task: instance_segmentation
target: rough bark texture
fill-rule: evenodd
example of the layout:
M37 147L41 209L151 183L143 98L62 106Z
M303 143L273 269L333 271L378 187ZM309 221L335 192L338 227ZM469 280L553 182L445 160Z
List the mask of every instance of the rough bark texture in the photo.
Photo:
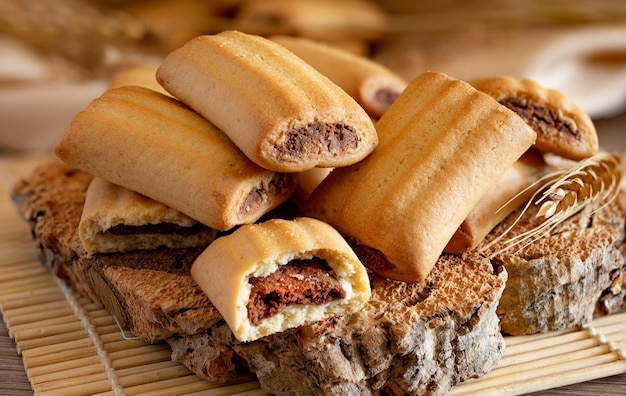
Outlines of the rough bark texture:
M168 340L174 351L173 357L200 375L210 380L216 380L211 368L220 367L220 376L224 372L222 355L214 352L227 345L246 361L251 371L255 373L265 390L278 395L292 395L443 394L453 386L469 378L480 376L490 371L500 359L504 346L495 310L506 280L506 273L499 268L495 272L489 261L476 255L454 256L442 256L427 282L412 284L390 281L372 276L372 298L363 310L352 315L332 319L269 336L253 342L238 343L224 324L195 335L178 336Z
M594 212L597 206L590 206L556 228L547 236L516 253L498 254L494 260L504 265L509 275L509 279L497 311L500 318L502 331L511 335L529 334L566 329L589 322L595 313L608 314L617 311L623 304L623 286L619 276L623 273L624 257L622 250L624 239L624 220L625 212L622 200L618 199L604 209ZM528 229L535 223L534 212L528 212L518 226L520 231ZM496 235L506 224L501 224L492 235ZM499 243L493 249L503 246Z
M39 254L42 261L58 276L68 280L77 290L105 308L133 333L148 342L156 342L177 333L191 333L200 331L215 324L221 317L205 295L197 286L189 274L190 265L203 248L173 249L163 249L88 256L82 247L78 234L78 227L87 188L93 177L71 169L59 160L41 166L33 172L32 176L17 183L13 193L13 198L22 216L31 223L34 237L39 243Z

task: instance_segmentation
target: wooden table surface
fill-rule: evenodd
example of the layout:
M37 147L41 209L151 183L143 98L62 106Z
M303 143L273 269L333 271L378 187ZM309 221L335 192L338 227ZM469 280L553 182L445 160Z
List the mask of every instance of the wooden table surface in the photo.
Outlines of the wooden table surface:
M0 324L0 396L24 396L33 394L30 384L26 375L20 355L17 353L15 343L9 336L3 320ZM532 394L538 396L555 396L594 395L611 396L626 395L626 374L618 375L539 392ZM601 145L609 150L622 152L626 151L626 124L626 112L614 118L597 122L598 132L600 136Z

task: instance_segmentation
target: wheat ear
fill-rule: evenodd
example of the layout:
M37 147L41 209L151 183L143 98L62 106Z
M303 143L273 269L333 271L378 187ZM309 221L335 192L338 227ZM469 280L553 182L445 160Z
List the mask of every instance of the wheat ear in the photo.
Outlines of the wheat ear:
M504 247L489 256L493 256L518 246L517 252L541 238L549 236L552 230L560 224L592 203L597 202L603 202L594 212L600 210L613 201L619 194L622 169L621 156L600 151L595 155L577 163L572 167L555 171L545 176L528 188L535 188L541 184L537 191L529 200L513 223L501 234L489 243L482 247L480 251L485 251L504 238L517 224L532 205L539 206L536 216L542 221L538 226L509 239L503 243Z

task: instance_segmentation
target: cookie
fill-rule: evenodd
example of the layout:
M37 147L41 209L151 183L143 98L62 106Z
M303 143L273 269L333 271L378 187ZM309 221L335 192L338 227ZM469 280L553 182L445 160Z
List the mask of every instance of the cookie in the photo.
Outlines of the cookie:
M197 37L168 55L157 70L157 80L166 90L217 126L254 162L262 167L279 172L298 172L317 167L331 167L346 166L360 161L374 149L378 140L372 120L363 108L343 90L304 61L280 45L262 37L233 31L226 31L218 34Z
M546 153L552 153L571 160L580 160L593 156L598 150L599 145L597 133L593 122L585 112L559 91L544 87L532 80L526 78L499 76L470 82L475 88L490 95L500 103L514 111L528 123L537 133L536 149Z
M536 133L516 114L466 83L438 72L427 72L417 77L395 101L377 123L380 142L376 150L358 165L333 170L315 190L306 204L305 214L319 218L334 226L355 244L357 252L366 266L382 276L407 282L419 282L424 280L432 269L447 243L474 206L535 141Z
M326 223L310 218L299 218L292 220L273 219L259 224L242 226L230 234L216 239L195 261L191 270L192 276L224 318L238 341L250 341L291 328L320 321L335 316L356 312L368 301L371 294L367 272L348 244L338 232Z
M219 230L227 230L237 225L255 222L264 214L287 200L295 188L295 179L291 174L279 173L262 168L252 162L214 125L175 99L145 88L127 86L109 90L91 103L74 118L56 147L56 155L71 166L143 195L177 210L207 226Z

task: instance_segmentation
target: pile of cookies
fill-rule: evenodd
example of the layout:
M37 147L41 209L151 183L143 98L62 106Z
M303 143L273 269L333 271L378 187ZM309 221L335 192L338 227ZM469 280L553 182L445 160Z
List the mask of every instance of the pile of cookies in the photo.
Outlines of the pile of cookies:
M302 38L284 37L265 38L236 31L226 31L215 35L199 36L168 55L156 70L156 79L169 95L145 88L128 86L110 89L76 116L56 148L57 155L71 166L164 205L220 233L197 260L191 272L239 339L248 341L306 323L359 310L368 300L370 291L366 268L383 277L409 283L424 282L444 250L466 251L476 246L498 221L495 209L474 223L467 220L485 198L523 161L524 182L497 199L505 202L540 176L546 168L542 160L530 161L535 149L577 159L597 152L597 138L590 119L561 96L521 79L496 79L474 86L438 72L426 72L409 83L385 68L359 56ZM293 197L297 188L307 192L296 197L302 218L295 220L273 220L252 224ZM574 152L554 149L573 146ZM260 307L252 301L264 300Z

